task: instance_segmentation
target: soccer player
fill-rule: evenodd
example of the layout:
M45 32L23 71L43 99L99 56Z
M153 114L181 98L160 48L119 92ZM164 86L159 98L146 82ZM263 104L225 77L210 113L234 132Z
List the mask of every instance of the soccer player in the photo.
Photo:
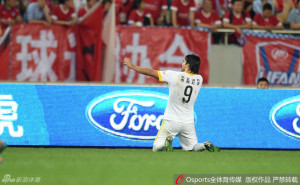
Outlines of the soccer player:
M5 0L5 5L0 5L0 18L1 28L1 32L4 33L5 29L9 26L11 26L16 23L20 23L22 22L22 18L20 14L20 11L16 8L17 4L16 5L16 0Z
M52 15L53 23L67 26L71 26L75 25L77 21L77 17L75 12L74 9L74 4L73 0L60 0L60 4L54 7L53 10Z
M269 80L268 82L267 78L261 77L263 78L259 78L257 82L257 89L269 89Z
M282 24L276 17L277 16L272 15L272 8L271 4L267 3L263 5L263 13L261 14L257 14L255 15L253 20L252 27L254 29L266 29L267 31L271 31L274 29L283 29L283 25Z
M208 141L203 143L199 143L196 134L194 122L194 105L202 84L203 79L201 75L198 75L200 64L200 58L196 55L190 54L185 56L184 61L182 64L182 72L170 71L171 70L163 71L158 71L148 68L133 65L131 60L127 58L124 59L124 65L133 70L139 73L150 76L165 82L168 83L169 91L169 100L164 115L164 119L154 142L153 151L173 151L172 145L172 141L175 136L178 136L183 150L192 151L202 151L206 149L211 152L220 151L220 149Z
M4 141L0 140L0 155L2 152L3 152L7 145L6 144ZM0 156L0 163L4 161L3 160L1 156L1 154Z

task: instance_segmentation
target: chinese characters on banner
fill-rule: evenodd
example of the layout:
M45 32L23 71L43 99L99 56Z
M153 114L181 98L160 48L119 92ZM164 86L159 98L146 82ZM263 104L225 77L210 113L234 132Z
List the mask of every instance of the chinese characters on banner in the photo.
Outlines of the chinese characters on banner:
M299 56L300 48L300 38L294 37L287 35L276 34L270 33L257 33L249 31L246 32L247 44L243 48L243 65L244 70L243 77L245 85L255 85L258 78L262 77L266 77L271 85L287 85L300 86L300 54Z
M15 25L12 30L12 39L11 43L12 47L11 70L11 79L19 81L75 81L76 43L76 39L75 34L72 28L67 28L60 26L54 25L50 28L46 28L42 25Z
M116 57L115 78L115 82L120 83L120 82L131 83L158 83L158 81L152 78L137 73L132 70L128 70L128 68L123 66L123 59L126 57L130 58L135 65L140 65L143 67L147 67L162 71L165 70L172 70L181 71L184 55L194 53L200 56L201 62L199 74L203 75L204 83L208 83L209 67L207 56L210 43L210 33L205 31L201 31L186 29L162 28L157 28L145 27L141 28L131 27L126 27L118 26L117 31Z
M1 74L0 79L3 80L30 81L49 81L53 82L58 81L101 81L101 75L102 42L101 41L102 23L104 12L99 3L85 19L75 26L69 27L53 25L49 28L43 25L35 24L17 24L13 26L6 40L0 43ZM0 41L3 40L4 36L1 36Z

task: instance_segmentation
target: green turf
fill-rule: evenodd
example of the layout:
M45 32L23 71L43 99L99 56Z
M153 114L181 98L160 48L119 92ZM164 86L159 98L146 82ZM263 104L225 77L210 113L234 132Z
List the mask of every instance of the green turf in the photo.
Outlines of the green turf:
M155 153L148 149L101 149L79 148L16 148L7 148L2 154L4 161L0 166L0 185L2 179L5 174L10 174L12 178L21 177L41 177L41 184L52 185L56 184L61 185L65 184L76 185L94 184L115 185L171 185L173 182L173 174L274 174L299 174L300 170L300 151L273 151L251 150L223 150L219 153L201 152L186 152L179 150L172 152L159 152Z

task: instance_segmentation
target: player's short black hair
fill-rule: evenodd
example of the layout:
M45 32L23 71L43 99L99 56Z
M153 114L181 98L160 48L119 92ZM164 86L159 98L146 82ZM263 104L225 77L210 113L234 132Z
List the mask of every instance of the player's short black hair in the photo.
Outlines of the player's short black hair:
M134 0L133 2L132 9L138 9L140 5L144 0Z
M200 64L201 62L200 57L194 54L189 54L185 56L186 65L187 64L189 64L191 72L194 74L198 74L199 68L200 68Z
M232 0L232 5L236 3L234 2L242 2L242 0Z
M262 77L257 80L257 84L259 84L261 82L267 82L268 86L269 84L269 82L267 78L263 77Z
M272 7L270 3L267 3L263 5L263 11L267 10L271 10L272 12Z

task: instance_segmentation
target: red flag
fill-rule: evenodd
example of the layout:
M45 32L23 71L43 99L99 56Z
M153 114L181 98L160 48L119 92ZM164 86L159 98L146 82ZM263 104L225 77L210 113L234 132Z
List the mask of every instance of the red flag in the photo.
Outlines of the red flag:
M8 68L9 64L9 53L10 49L9 45L10 41L10 33L11 27L8 27L0 38L0 80L8 80L9 76L9 72Z
M244 78L244 85L255 85L258 78L262 77L266 77L271 85L289 85L300 86L300 39L297 37L289 37L286 35L267 33L263 34L263 35L252 32L249 31L246 35L248 42L243 48Z
M83 18L79 24L77 28L78 29L77 40L78 45L77 48L77 78L76 76L77 81L101 81L102 55L102 40L101 36L104 11L101 7L99 3L93 7L93 9L88 12Z

